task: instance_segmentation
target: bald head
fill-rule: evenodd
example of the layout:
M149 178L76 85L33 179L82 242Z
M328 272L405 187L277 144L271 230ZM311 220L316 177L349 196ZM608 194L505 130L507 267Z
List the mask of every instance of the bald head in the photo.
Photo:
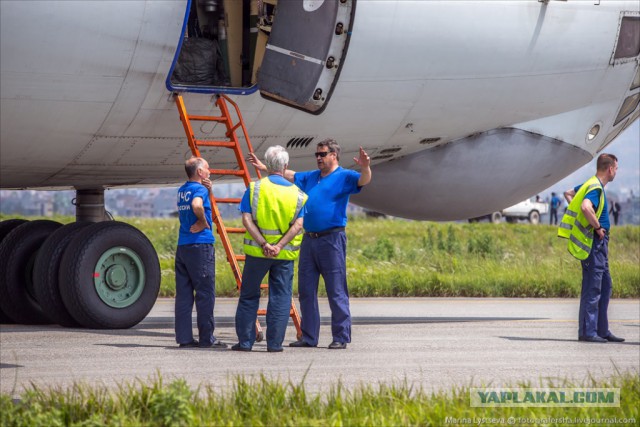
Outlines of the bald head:
M199 169L202 170L208 169L208 165L206 161L202 158L198 157L192 157L185 162L185 170L187 175L189 179L195 179L199 177L198 172Z

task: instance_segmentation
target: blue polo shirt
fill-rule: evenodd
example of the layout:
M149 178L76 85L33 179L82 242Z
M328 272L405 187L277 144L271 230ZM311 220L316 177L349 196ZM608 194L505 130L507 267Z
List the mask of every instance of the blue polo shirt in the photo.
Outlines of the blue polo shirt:
M192 181L188 181L179 188L177 204L180 224L178 245L199 244L213 244L215 240L212 232L213 228L211 212L212 212L211 202L209 196L209 191L204 185ZM191 204L196 197L200 197L203 201L205 216L210 228L202 230L198 233L191 233L190 227L197 222L197 218L192 209Z
M250 188L247 188L242 198L240 206L240 211L243 213L252 213L252 210L250 198ZM271 175L267 178L274 184L288 187L294 185L294 184L288 181L283 177L279 175ZM297 218L304 217L305 208L303 207L300 212Z
M339 167L326 177L320 177L320 170L305 172L299 172L294 175L294 183L308 195L304 225L305 230L309 232L319 232L333 228L347 226L347 216L346 211L350 195L359 193L361 189L357 184L361 174L357 172Z
M598 219L601 226L609 232L610 227L610 223L608 211L608 205L606 195L604 188L602 188L604 200L604 207ZM598 207L600 199L599 189L593 189L585 195L585 199L590 200L596 212L597 212ZM576 194L582 185L574 187Z

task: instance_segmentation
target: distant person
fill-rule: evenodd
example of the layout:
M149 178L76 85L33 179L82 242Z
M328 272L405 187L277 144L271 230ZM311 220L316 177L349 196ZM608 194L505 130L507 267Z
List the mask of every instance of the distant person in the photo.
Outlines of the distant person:
M283 177L289 161L289 155L282 146L273 146L266 150L265 163L269 176L250 184L241 201L242 221L247 230L244 239L244 251L246 256L238 305L235 318L236 330L239 342L230 348L235 351L251 351L256 339L256 321L260 298L260 286L265 275L269 274L269 295L266 318L267 327L266 332L267 352L281 352L291 308L294 271L294 260L298 258L302 239L301 231L303 224L304 206L308 197L301 190Z
M291 347L316 347L319 339L320 319L317 295L320 275L324 280L332 316L331 325L333 339L328 349L346 349L351 339L351 321L346 272L346 240L345 227L347 223L346 211L350 195L358 193L371 179L370 158L361 146L358 157L353 160L362 168L360 173L339 167L340 147L334 139L328 139L318 143L315 155L318 170L305 172L285 171L284 177L298 186L309 196L304 219L305 234L302 243L298 272L301 318L302 339L290 344ZM251 163L264 171L264 165L254 156L250 156Z
M555 192L551 192L550 211L550 220L549 224L552 225L557 225L558 221L558 210L560 207L562 203L561 199L557 196Z
M602 154L597 158L597 173L583 184L566 191L564 195L569 205L558 229L558 236L568 239L568 251L582 263L582 285L579 314L578 340L583 341L600 343L625 341L613 335L609 329L607 311L612 289L612 285L608 260L608 245L610 224L604 187L615 178L618 168L618 160L613 154Z
M618 225L619 216L621 209L621 208L620 204L616 201L617 202L612 202L612 206L609 212L609 213L613 215L615 225Z
M215 254L213 244L215 240L212 231L211 200L213 196L208 161L198 157L192 157L185 162L185 170L189 180L178 189L178 210L180 225L178 243L175 259L176 291L175 306L175 326L176 340L180 347L227 348L226 344L214 338L215 269ZM192 313L195 298L199 334L199 340L193 339L192 322Z
M536 195L535 198L535 202L537 203L541 203L542 201L541 197L539 196L541 195Z

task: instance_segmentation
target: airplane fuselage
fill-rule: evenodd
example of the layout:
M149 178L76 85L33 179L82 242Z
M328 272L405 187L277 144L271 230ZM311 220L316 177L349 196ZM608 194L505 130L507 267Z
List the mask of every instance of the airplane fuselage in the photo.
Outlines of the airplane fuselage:
M315 168L315 142L331 136L343 146L342 166L356 168L352 159L361 145L373 157L373 182L353 201L376 210L404 217L424 219L456 219L472 217L509 206L563 178L587 162L638 116L638 55L615 59L623 19L640 19L638 1L402 1L356 1L349 45L334 92L321 114L314 115L262 98L258 92L232 96L241 108L254 147L259 154L275 143L288 147L295 171ZM172 96L165 84L182 30L187 1L154 1L101 2L1 1L1 127L0 184L2 188L95 188L171 184L184 180L183 160L190 155ZM185 94L190 112L206 114L215 111L210 94ZM213 167L233 167L232 154L219 149L204 153ZM221 129L208 124L197 130L204 135L220 135ZM620 110L629 98L633 108L620 121Z

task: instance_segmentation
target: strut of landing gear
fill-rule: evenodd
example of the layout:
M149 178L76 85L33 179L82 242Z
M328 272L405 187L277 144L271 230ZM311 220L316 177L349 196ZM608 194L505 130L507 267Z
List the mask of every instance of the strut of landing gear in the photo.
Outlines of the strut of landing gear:
M107 220L108 216L104 208L104 189L78 190L75 201L77 222L65 225L50 221L40 220L36 221L10 220L0 223L0 322L33 324L54 323L69 327L108 328L130 328L144 319L154 305L160 286L160 268L156 252L149 240L139 230L125 223Z

